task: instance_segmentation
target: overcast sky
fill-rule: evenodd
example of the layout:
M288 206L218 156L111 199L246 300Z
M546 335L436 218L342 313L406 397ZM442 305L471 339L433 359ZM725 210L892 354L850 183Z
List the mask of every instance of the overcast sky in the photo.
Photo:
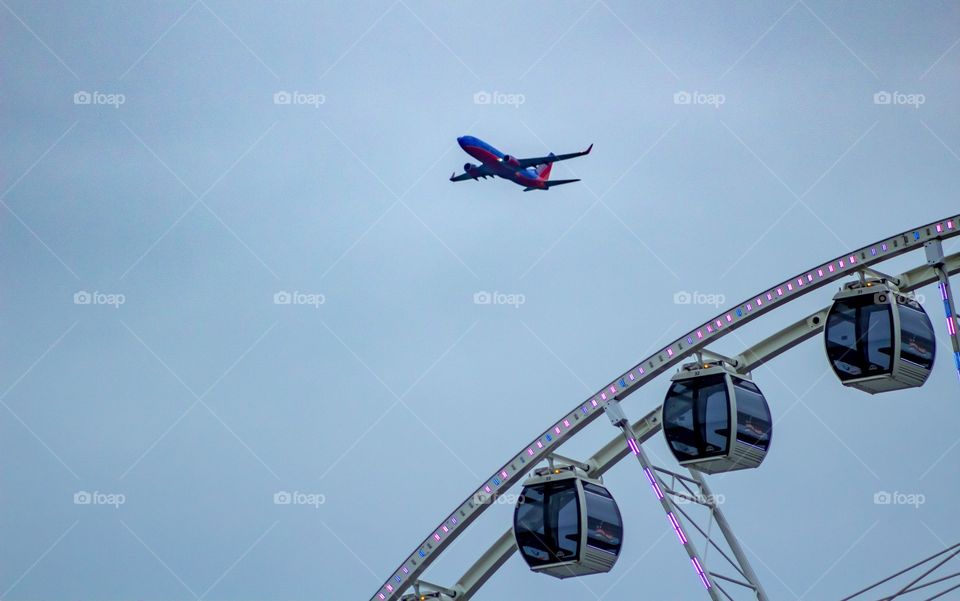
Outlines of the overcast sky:
M1 0L0 265L0 599L366 600L448 513L543 429L647 354L723 309L791 275L891 234L958 212L960 7L935 2L490 2L41 2ZM837 599L960 538L956 510L960 394L934 286L921 290L939 336L938 361L924 388L873 396L842 387L827 366L819 336L755 372L776 418L772 449L761 468L710 479L772 599ZM683 600L703 597L702 589L635 463L623 462L605 477L627 522L622 557L611 573L567 582L532 573L516 555L488 583L477 599ZM526 192L504 180L449 183L468 159L454 141L466 133L519 157L594 148L592 155L555 166L552 177L584 180L545 192ZM510 523L512 507L499 504L486 513L423 577L449 586ZM717 350L731 355L831 301L833 286L799 300L722 340ZM560 452L586 458L617 432L600 419ZM634 420L663 400L666 374L623 403ZM883 491L914 495L920 505L873 503ZM895 274L924 262L916 253L880 267ZM676 467L659 435L646 446L667 467ZM500 293L490 305L474 302L483 293Z

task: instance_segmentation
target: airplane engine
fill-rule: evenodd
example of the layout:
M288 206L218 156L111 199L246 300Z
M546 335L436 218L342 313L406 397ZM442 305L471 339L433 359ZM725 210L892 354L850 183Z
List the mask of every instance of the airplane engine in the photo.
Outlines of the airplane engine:
M478 176L479 167L470 163L466 163L463 167L466 174L476 179Z
M503 161L510 165L514 167L519 167L520 165L519 161L514 157L510 155L506 155L503 157Z

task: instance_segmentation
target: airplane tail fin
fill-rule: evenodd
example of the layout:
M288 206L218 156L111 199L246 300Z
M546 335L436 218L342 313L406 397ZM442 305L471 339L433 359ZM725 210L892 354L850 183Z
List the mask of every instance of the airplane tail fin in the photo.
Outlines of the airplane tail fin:
M536 170L538 178L543 181L548 180L551 172L553 163L551 162L545 164L539 165ZM555 156L552 152L549 156Z

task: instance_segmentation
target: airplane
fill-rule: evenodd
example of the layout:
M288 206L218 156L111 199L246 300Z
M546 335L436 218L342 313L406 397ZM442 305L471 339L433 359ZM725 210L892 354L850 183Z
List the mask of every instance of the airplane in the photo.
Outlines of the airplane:
M593 143L584 151L558 155L551 153L546 156L520 159L503 153L485 142L473 136L462 136L456 139L462 149L468 154L480 161L480 165L464 164L464 173L460 175L452 174L449 181L456 182L496 176L509 180L524 187L524 191L539 190L547 190L554 186L581 181L578 179L548 180L554 162L570 159L586 155L591 152Z

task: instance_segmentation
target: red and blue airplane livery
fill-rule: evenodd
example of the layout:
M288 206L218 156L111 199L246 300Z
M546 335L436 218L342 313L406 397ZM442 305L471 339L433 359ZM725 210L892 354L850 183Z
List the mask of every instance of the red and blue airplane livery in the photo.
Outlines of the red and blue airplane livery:
M511 181L524 187L524 191L539 190L547 190L554 186L581 181L578 179L548 180L554 162L575 158L589 154L592 149L592 143L585 151L559 155L551 153L547 156L520 159L503 153L485 142L473 136L463 136L456 139L464 151L479 161L480 165L464 164L464 173L458 176L453 174L449 180L455 182L497 176Z

